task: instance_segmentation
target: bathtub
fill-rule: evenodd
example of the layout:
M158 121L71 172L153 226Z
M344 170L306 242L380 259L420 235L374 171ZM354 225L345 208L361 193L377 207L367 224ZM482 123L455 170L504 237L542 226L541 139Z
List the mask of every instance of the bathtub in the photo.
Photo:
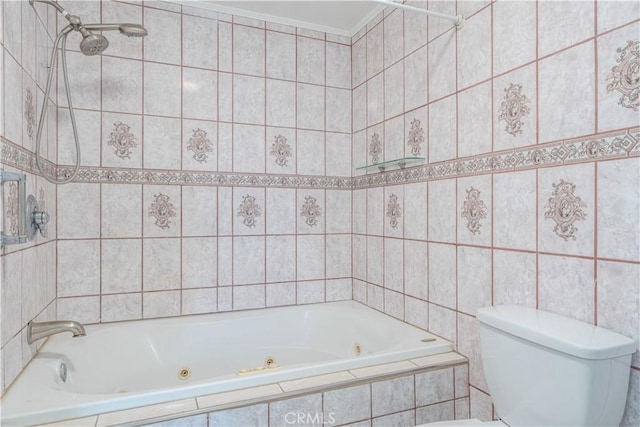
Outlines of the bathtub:
M56 335L49 339L2 398L2 425L28 425L45 423L212 394L374 365L443 353L453 351L449 342L353 301L339 302L159 319L92 325L86 327L87 336L74 338L67 334ZM66 370L66 382L61 378Z

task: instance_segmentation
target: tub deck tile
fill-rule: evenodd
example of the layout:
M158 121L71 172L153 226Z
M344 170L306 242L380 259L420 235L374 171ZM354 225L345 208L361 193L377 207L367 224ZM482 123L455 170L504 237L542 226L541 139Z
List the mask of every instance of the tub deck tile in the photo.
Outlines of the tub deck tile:
M357 378L364 378L377 376L386 374L390 373L414 370L418 367L409 361L398 361L400 362L395 362L377 365L369 367L354 369L349 371Z
M199 410L200 409L217 406L243 401L264 397L275 396L282 393L283 391L278 384L269 384L267 385L259 386L227 392L220 393L198 397L196 398Z
M98 416L97 427L117 425L135 421L140 421L168 415L172 415L181 413L198 409L195 399L191 398L153 405L152 405L125 410L101 414Z
M329 374L310 377L280 383L281 388L286 392L310 388L353 380L356 378L352 374L347 371L338 372Z
M48 424L43 424L34 427L80 427L95 426L97 422L98 416L95 416L80 418L71 419L57 422Z
M449 352L445 353L422 357L421 358L411 359L410 361L419 367L434 367L447 366L465 363L469 360L467 358L455 352Z

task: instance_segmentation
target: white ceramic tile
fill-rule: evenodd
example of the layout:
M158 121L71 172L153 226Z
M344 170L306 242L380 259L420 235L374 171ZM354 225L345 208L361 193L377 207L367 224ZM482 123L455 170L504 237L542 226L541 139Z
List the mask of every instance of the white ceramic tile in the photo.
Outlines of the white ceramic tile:
M311 304L320 303L325 301L325 284L323 280L317 280L313 281L309 281L297 282L296 287L296 303L300 305L301 304Z
M427 32L429 19L427 15L413 12L404 12L404 43L405 41L404 51L406 55L425 45L427 41ZM428 9L427 1L409 1L408 5L422 9ZM398 10L396 13L402 11Z
M325 298L326 302L338 301L351 300L353 295L352 286L352 278L344 278L342 279L330 279L326 280L325 285Z
M325 166L324 157L324 132L314 131L298 130L296 139L297 157L296 161L297 173L301 175L324 175Z
M411 359L411 362L420 367L427 367L450 366L455 364L466 363L467 359L459 354L454 352L447 352L419 358L415 359Z
M384 115L386 120L404 112L405 98L404 87L405 89L404 70L404 61L400 61L384 71ZM411 86L407 85L408 90L407 97L411 98L412 103L416 102L420 103L426 100L426 92L424 95L425 99L420 97L424 94L416 93L416 86ZM412 79L412 84L415 84ZM412 61L411 65L414 65Z
M264 285L252 285L248 286L233 286L233 310L241 310L261 308L265 308L265 289Z
M298 215L298 209L296 205L296 189L288 189L268 188L266 191L266 225L268 234L294 234L296 230L296 222Z
M100 166L100 113L96 111L91 111L77 110L75 116L81 155L81 164L84 166ZM58 142L58 164L74 165L76 158L75 145L70 117L67 110L62 109L58 111ZM44 152L46 133L46 127L43 131L42 147ZM34 128L34 141L35 139L35 126ZM37 102L41 102L40 97Z
M413 408L415 400L414 389L414 376L407 376L385 381L372 383L372 414L374 417L388 414Z
M180 64L181 60L181 38L182 34L181 29L181 16L180 14L163 11L151 8L144 8L144 24L150 35L144 38L144 59L147 61L153 61L167 63Z
M352 265L354 278L366 280L367 269L366 254L366 237L362 236L354 235L353 238L352 248L353 256L353 263Z
M430 163L448 160L456 157L456 132L452 131L452 123L456 123L457 112L456 107L457 103L456 96L451 96L429 105L429 146L428 157Z
M285 282L295 280L296 266L296 241L295 236L267 236L266 241L266 282Z
M96 110L100 110L101 89L100 74L100 62L93 57L84 55L78 52L67 52L67 65L69 70L85 70L81 73L77 73L69 72L69 83L73 91L73 96L72 100L74 108ZM58 81L58 93L65 94L63 79L61 77ZM66 96L58 98L58 106L67 106ZM69 45L74 44L71 41Z
M405 110L410 110L426 104L428 98L427 95L428 82L427 77L427 49L426 46L406 57L404 61L404 69L405 101L404 106Z
M270 425L290 425L292 420L298 421L298 414L302 414L304 418L302 418L304 424L310 424L314 425L318 424L315 417L321 416L322 412L323 401L321 393L315 394L273 402L269 404L269 421Z
M266 169L267 173L284 174L295 174L297 169L297 154L298 150L296 138L296 130L292 128L280 128L266 127L266 151Z
M476 318L459 313L457 323L458 332L457 343L458 351L469 359L469 376L471 384L483 390L487 389L483 367L482 356L480 346L480 337L479 324Z
M532 1L507 1L493 4L493 69L494 75L502 73L529 62L536 58L536 3Z
M361 84L366 81L366 51L367 47L366 40L366 36L356 41L352 46L352 52L351 56L352 70L352 85L354 89Z
M404 319L404 301L403 294L392 290L385 289L383 294L384 298L384 312L389 315L397 319L402 320Z
M401 361L399 362L395 362L387 363L368 367L353 369L349 371L357 378L362 378L373 377L415 369L415 365L408 361Z
M415 410L409 410L375 418L372 419L372 426L375 427L395 426L406 425L411 425L415 424Z
M98 323L100 320L100 296L88 296L86 297L81 297L63 298L59 297L56 299L57 311L57 320L65 320L72 319L81 323L86 324Z
M232 31L232 25L227 22L222 22L222 18L218 23L218 69L221 71L231 72L233 68Z
M429 266L427 254L428 244L425 242L406 240L404 242L404 292L408 295L426 300L428 296L428 266Z
M70 183L57 189L57 214L58 218L57 229L57 234L59 238L91 238L100 236L100 186L93 184L82 184ZM76 209L79 206L85 206L83 210Z
M324 278L325 272L325 257L324 250L325 240L324 236L318 235L299 235L297 238L297 280L311 280Z
M535 63L513 71L493 80L493 120L494 150L501 150L530 145L535 143L537 139L537 106L536 91L537 85Z
M2 258L2 287L1 302L2 306L1 319L1 343L3 348L10 338L17 334L23 325L21 321L21 311L14 309L20 306L22 297L22 252L19 252L6 255Z
M455 311L433 304L429 304L429 331L452 342L456 342L456 338L457 334L456 329L456 315Z
M539 142L546 142L579 135L594 133L595 107L595 93L594 89L595 83L593 70L594 64L594 47L592 41L574 47L539 62L538 80Z
M233 121L233 74L220 72L218 74L218 119L221 121L229 122ZM218 135L221 140L223 135ZM218 125L222 127L222 123Z
M594 287L595 283L594 274L594 260L546 255L539 255L539 271L538 272L539 308L548 311L590 323L594 323Z
M303 37L297 37L297 81L305 83L325 84L325 43L324 41Z
M577 165L538 170L538 250L546 252L592 256L594 252L594 229L595 215L594 184L595 164L582 164ZM562 205L564 200L569 202L572 209L568 218L563 218Z
M260 29L252 28L239 25L233 25L233 71L237 73L261 76L265 76L265 31Z
M486 82L464 91L458 93L458 149L457 153L458 157L466 157L478 154L487 153L492 150L492 139L491 82Z
M383 238L368 236L367 239L367 258L366 267L367 275L366 277L368 282L377 285L382 286L384 280L383 273L384 257L383 242Z
M78 427L95 426L97 421L98 416L93 416L91 417L77 418L69 420L65 420L59 422L44 424L37 427Z
M101 293L106 294L111 293L132 292L141 291L142 285L142 241L139 239L103 239L101 243L101 261L102 265L101 274L102 276Z
M19 65L7 52L3 51L3 67L4 65L3 76L4 83L3 92L3 128L4 136L11 141L19 145L22 143L23 121L23 109L18 107L23 105L22 96L22 71Z
M98 417L98 421L97 426L105 426L147 419L161 416L178 414L182 412L191 411L197 409L197 407L195 399L184 399L166 403L147 406L126 410L101 414Z
M455 180L442 180L428 182L428 217L429 221L428 236L430 241L454 243L456 240L456 200L454 196L456 190L456 184ZM416 214L422 213L424 208L420 206Z
M454 377L455 397L456 399L469 396L469 371L468 364L458 366L454 367Z
M182 65L195 67L213 69L217 68L218 29L217 22L211 19L183 14L182 19Z
M142 206L142 185L102 185L102 202L101 207L102 237L140 237L142 233L142 222L141 218Z
M209 313L217 311L217 288L206 288L204 289L186 289L182 291L181 298L181 311L182 315Z
M234 75L233 82L233 94L234 98L233 109L233 118L235 122L253 124L265 124L265 79L256 77L238 75Z
M105 56L102 60L102 110L132 113L142 113L142 62L135 60L117 58L113 58Z
M326 212L326 229L327 233L351 233L352 199L351 191L341 191L327 190L325 194Z
M384 213L384 195L383 188L369 188L367 191L367 209L366 214L367 228L366 230L368 235L383 235Z
M3 373L4 387L8 388L14 380L19 374L23 368L21 357L22 347L22 336L19 334L8 341L2 350L2 369Z
M369 384L359 386L329 391L324 393L324 419L328 421L331 414L336 425L340 425L364 419L369 418L371 413L371 392Z
M244 427L248 426L265 427L269 425L268 410L268 404L259 404L250 406L216 412L209 414L209 422L214 425L233 427Z
M494 175L493 186L493 244L498 247L531 250L536 250L536 171L531 171L520 172Z
M180 117L181 95L181 71L180 67L168 65L144 62L144 104L143 112L147 114L176 117Z
M371 78L379 73L383 68L383 25L377 25L368 32L366 37L367 41L367 78Z
M342 132L346 133L351 132L351 120L352 116L351 111L351 91L343 89L326 88L326 130L333 132Z
M511 304L535 308L536 306L536 278L537 274L536 257L535 253L527 253L497 250L493 251L493 304L497 305L506 304Z
M289 282L287 283L268 283L266 286L266 306L271 307L285 305L294 305L296 302L296 282Z
M289 80L296 80L296 37L291 35L268 31L266 33L266 69L267 77Z
M384 239L384 287L387 289L391 289L399 292L403 292L404 285L403 275L404 277L403 266L403 241L399 239Z
M69 241L58 241L57 279L58 283L58 289L57 296L64 297L100 294L100 244L99 240L67 240Z
M403 228L405 237L413 239L426 240L427 236L427 216L425 213L427 206L427 183L413 183L404 185L404 213L403 211L404 221Z
M492 238L492 176L488 175L478 176L458 179L457 187L458 193L458 199L457 204L458 212L457 229L458 243L463 243L490 246Z
M274 126L295 127L296 121L296 87L295 83L278 80L267 79L266 84L266 124L270 126ZM245 101L242 100L243 107Z
M300 128L316 130L323 130L325 122L325 109L324 88L320 86L304 84L299 83L297 86L297 127Z
M492 290L492 253L491 249L460 246L457 251L457 299L458 303L457 310L474 316L479 308L486 307L491 305Z
M151 291L171 289L179 289L181 284L180 265L180 239L144 239L143 244L143 291Z
M234 285L239 285L259 283L264 283L265 279L265 237L234 237L233 242L233 263ZM252 268L246 268L250 264Z
M174 291L148 292L143 293L143 319L177 316L180 315L180 291Z
M334 278L351 277L351 235L326 235L326 264L326 278Z
M181 121L178 119L172 119L160 117L145 116L143 121L144 123L143 162L145 168L168 169L180 169L181 143Z
M146 237L161 237L180 236L181 212L181 187L175 186L143 185L143 235Z
M217 242L215 237L205 237L201 238L182 238L182 287L184 288L199 287L197 288L215 286L217 282Z
M202 414L188 417L184 417L166 421L162 422L156 423L151 424L144 427L200 427L208 423L208 414Z
M464 26L464 31L457 32L457 65L458 89L462 89L491 77L491 8L487 8L477 14L467 19Z
M309 388L322 386L330 384L335 384L353 380L355 377L347 371L342 371L334 373L310 377L279 383L280 386L284 392L290 392Z
M483 392L475 388L471 388L470 397L470 415L472 418L476 418L482 421L492 421L492 411L493 413L491 397Z
M326 43L326 82L327 86L337 87L347 89L351 89L351 47L333 43Z
M263 126L243 125L237 125L233 124L233 168L235 172L264 173L265 169L265 129Z
M384 133L385 137L384 144L384 160L386 161L398 159L405 156L404 131L404 115L399 115L394 118L386 121L384 124Z
M261 235L265 233L265 190L261 188L245 188L237 187L233 189L233 202L234 210L233 227L234 235Z
M366 103L367 107L367 125L370 126L380 123L384 120L384 75L381 73L368 80L366 85L367 95Z
M325 198L325 194L324 190L301 190L297 190L297 205L298 211L297 230L298 234L323 234L325 229L325 219L326 213Z
M407 296L404 296L404 303L405 308L404 319L405 322L426 330L429 326L428 315L428 302Z
M429 301L447 307L452 308L456 308L456 247L452 245L430 243L428 249L428 261L429 267L428 272L429 294Z
M115 321L136 320L142 318L142 293L134 293L132 294L125 294L103 295L101 298L101 322L107 322Z
M354 132L360 131L366 128L367 124L367 85L363 84L353 90L352 99L352 123ZM356 165L361 167L361 164ZM364 165L364 159L362 161ZM355 139L354 144L355 146Z
M423 373L415 375L416 399L416 406L420 406L429 405L447 400L453 399L454 395L454 383L453 368L447 368Z
M640 6L637 2L631 1L602 0L596 3L597 13L597 30L599 34L625 24L635 17L640 16Z
M552 2L544 2L538 5L538 45L539 56L545 56L566 47L571 46L594 35L594 3L586 2L577 3L569 1L556 1Z
M213 236L217 234L217 188L195 186L182 186L182 236Z
M380 286L373 284L368 284L367 291L367 305L372 308L379 311L384 311L384 289Z
M637 178L640 173L640 159L628 159L598 164L598 257L636 261L640 261L640 235L637 230L640 213L640 188L637 184Z
M217 120L217 73L212 71L182 67L182 117L187 118L207 120ZM252 102L247 99L247 102L250 106Z
M143 132L142 117L137 115L110 113L102 112L102 143L101 156L102 166L113 167L142 167L143 141ZM84 165L85 159L85 152L81 144L81 152L82 162ZM91 141L88 140L80 134L81 142L87 143ZM65 140L72 141L71 133ZM62 110L59 115L59 120L62 120ZM79 117L80 110L75 114ZM100 114L96 112L88 114ZM100 141L99 137L96 141Z
M453 400L452 401L434 404L421 408L416 408L416 423L427 423L453 420L455 416L454 413L454 404Z

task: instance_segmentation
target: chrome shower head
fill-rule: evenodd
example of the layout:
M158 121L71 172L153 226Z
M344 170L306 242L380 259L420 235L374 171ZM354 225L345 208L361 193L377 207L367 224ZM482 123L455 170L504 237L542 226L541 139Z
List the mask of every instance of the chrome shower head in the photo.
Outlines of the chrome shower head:
M125 23L119 25L119 29L120 33L126 36L131 37L144 37L148 35L147 30L141 25L135 24Z
M104 51L108 47L109 43L108 39L102 35L98 34L94 34L87 31L86 33L83 33L83 38L80 44L80 49L83 54L89 56L93 56L99 54Z

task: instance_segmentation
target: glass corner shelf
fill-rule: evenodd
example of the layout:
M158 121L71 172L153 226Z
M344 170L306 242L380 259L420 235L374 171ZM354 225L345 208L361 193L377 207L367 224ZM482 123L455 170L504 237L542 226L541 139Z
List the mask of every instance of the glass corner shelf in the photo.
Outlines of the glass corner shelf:
M424 163L425 159L424 157L405 157L396 159L368 165L357 167L356 170L361 170L368 171L377 169L381 172L396 167L400 169L404 169L405 167L414 165Z

